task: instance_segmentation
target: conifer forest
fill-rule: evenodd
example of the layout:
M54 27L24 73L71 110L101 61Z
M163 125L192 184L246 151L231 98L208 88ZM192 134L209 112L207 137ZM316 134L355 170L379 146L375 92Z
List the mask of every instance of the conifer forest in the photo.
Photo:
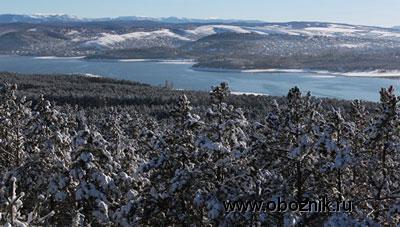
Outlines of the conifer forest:
M379 103L316 98L296 87L290 89L285 97L232 95L227 83L216 84L209 92L193 91L180 91L165 87L157 87L126 81L78 76L25 75L2 73L0 77L1 86L0 99L0 226L7 226L268 226L397 226L400 222L400 98L393 87L381 88ZM352 201L352 210L344 212L267 212L248 209L237 212L226 212L226 201L274 201L278 197L288 201L313 201L323 198L333 201Z

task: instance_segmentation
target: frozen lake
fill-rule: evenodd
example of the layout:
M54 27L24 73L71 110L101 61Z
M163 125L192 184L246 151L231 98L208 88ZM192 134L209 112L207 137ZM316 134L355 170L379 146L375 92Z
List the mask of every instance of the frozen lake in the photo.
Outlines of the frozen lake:
M201 90L207 90L223 81L228 82L232 90L236 92L253 93L258 93L281 96L286 94L290 88L297 86L304 91L311 91L313 96L345 99L359 99L373 101L379 101L379 90L383 87L395 86L396 90L400 91L400 79L394 79L375 78L367 77L350 77L304 73L248 73L226 72L209 72L195 71L191 69L191 63L173 62L124 61L89 61L73 58L42 58L10 56L0 56L0 71L4 71L24 73L53 73L72 74L77 73L98 75L106 77L136 81L153 85L164 85L166 80L174 84L174 88L180 89Z

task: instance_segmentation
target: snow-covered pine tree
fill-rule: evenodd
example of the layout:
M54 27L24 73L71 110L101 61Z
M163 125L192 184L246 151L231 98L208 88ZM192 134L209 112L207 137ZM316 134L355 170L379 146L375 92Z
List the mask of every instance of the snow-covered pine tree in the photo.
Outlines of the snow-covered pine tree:
M41 211L41 207L43 202L41 197L38 198L34 207L27 215L22 214L21 211L24 205L22 199L25 195L24 191L18 194L17 193L17 180L15 177L11 177L9 181L10 185L9 189L10 193L6 198L5 208L4 211L0 210L0 225L7 227L25 227L32 226L45 225L47 220L54 215L54 211L50 212L44 216L40 216Z
M346 120L343 115L341 110L332 107L332 110L327 113L326 122L324 125L322 135L316 145L318 150L318 165L322 174L318 176L322 187L319 188L320 194L324 193L329 196L329 199L334 200L340 200L344 201L352 198L356 184L350 180L352 176L352 169L349 167L354 164L353 162L353 150L352 150L355 132L355 124Z
M400 176L398 170L400 166L400 107L399 109L400 98L396 96L393 85L387 89L383 88L380 92L380 105L377 116L371 122L366 131L367 139L365 146L368 149L369 157L366 157L368 161L368 170L369 193L365 195L364 205L370 209L371 215L376 222L393 224L399 221L400 217L400 211L386 215L385 211L389 210L399 202L400 198L399 194L400 190Z
M191 113L192 108L189 101L185 95L179 97L179 100L171 111L174 127L167 130L163 138L165 146L161 147L160 154L156 162L153 160L149 163L147 171L150 171L150 177L151 183L145 190L148 199L145 206L145 214L148 218L147 224L176 225L188 225L196 223L201 223L202 217L196 217L197 210L190 201L192 201L195 193L190 190L194 187L190 184L195 183L193 170L196 163L196 157L197 149L195 145L196 133L203 124L200 120L200 117Z
M74 139L73 144L73 150L71 154L73 163L70 168L71 181L69 187L71 190L69 196L69 201L75 201L75 205L72 210L81 210L80 215L85 225L105 225L111 223L109 209L113 204L113 199L118 193L118 189L115 184L113 177L114 170L118 168L119 164L114 161L110 153L107 149L108 143L95 129L89 129L80 131Z
M196 196L194 200L195 206L204 213L204 224L210 224L226 226L233 225L244 225L253 223L253 215L247 212L243 213L231 213L227 215L224 212L223 201L236 201L249 199L257 194L256 178L249 164L251 157L248 157L249 151L249 138L246 134L249 124L242 110L227 104L225 101L230 92L227 83L221 83L221 85L214 88L211 93L212 105L208 110L205 125L199 135L197 145L199 149L198 160L198 164L195 168L196 176Z
M316 199L319 195L324 193L321 189L320 174L317 165L318 159L316 158L318 155L316 148L325 120L321 113L321 103L313 99L308 92L304 97L298 87L294 87L288 93L283 103L279 105L275 100L273 103L273 110L267 114L266 121L255 124L256 131L254 139L259 142L253 142L254 153L257 157L256 160L261 160L255 165L259 168L267 168L269 178L264 183L264 188L269 188L263 196L267 200L273 200L279 197L287 201L303 201ZM280 224L289 223L295 223L299 224L311 219L312 214L306 214L295 213L291 214L270 214L270 219L274 219L276 223Z
M25 139L24 132L26 129L27 123L31 116L31 102L26 101L26 97L18 98L16 94L17 90L17 85L3 84L0 90L0 171L3 171L9 167L16 167L22 164L26 156L24 148L25 144Z

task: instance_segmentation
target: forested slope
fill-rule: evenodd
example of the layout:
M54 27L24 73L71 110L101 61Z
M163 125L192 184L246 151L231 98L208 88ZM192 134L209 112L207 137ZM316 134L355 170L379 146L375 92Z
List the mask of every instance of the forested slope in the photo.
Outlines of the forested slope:
M400 188L399 181L400 141L399 100L393 87L381 89L381 103L349 102L314 98L296 88L291 89L286 97L233 96L229 94L229 87L224 83L213 88L210 93L181 91L110 79L68 76L22 75L3 73L0 77L2 83L0 99L0 225L83 226L145 226L150 225L173 226L233 225L338 226L365 226L394 225L400 223ZM353 211L325 213L301 212L239 212L225 213L225 201L272 201L279 197L287 201L313 201L325 197L330 200L353 201Z

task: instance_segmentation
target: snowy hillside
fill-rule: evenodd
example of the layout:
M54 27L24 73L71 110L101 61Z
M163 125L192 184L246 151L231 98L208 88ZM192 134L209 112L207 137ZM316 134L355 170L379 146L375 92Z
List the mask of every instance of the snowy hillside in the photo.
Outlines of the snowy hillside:
M332 37L343 36L376 38L400 38L400 30L395 28L384 28L354 25L316 22L300 22L278 23L269 23L258 21L224 20L210 19L204 19L200 20L194 19L169 17L165 18L138 17L133 16L110 18L81 18L64 14L42 14L38 13L29 15L9 14L0 14L0 24L21 23L27 23L40 24L60 22L65 23L102 23L106 22L123 23L136 23L142 21L151 21L157 24L158 23L157 27L163 27L168 24L177 26L180 33L187 34L183 37L175 37L183 40L187 39L194 40L207 36L216 34L229 32L238 33L253 33L265 35L272 34L302 35L305 36L328 36ZM146 39L150 36L163 37L174 36L177 34L172 34L168 31L158 29L159 34L133 34L133 36L138 36ZM194 23L191 29L179 28L180 25L190 24ZM103 44L102 40L98 40L100 46ZM131 34L127 33L125 35L129 37ZM117 39L121 38L111 37ZM128 39L123 37L121 39Z
M203 25L205 26L200 26L194 29L184 31L190 36L197 39L205 37L211 35L223 33L251 33L251 31L245 28L239 26L225 25Z
M222 33L253 33L262 35L277 34L312 36L341 37L344 36L370 38L400 38L400 32L399 30L383 28L364 26L351 25L327 23L315 23L309 24L305 23L301 28L297 27L290 23L286 24L275 24L271 25L249 26L219 25L203 25L190 30L185 30L186 33L194 36L200 38L211 35Z
M188 42L194 42L202 38L213 35L226 33L245 34L255 34L265 36L278 34L292 36L315 37L346 38L356 38L379 39L400 41L400 31L388 29L363 26L357 26L337 24L315 24L306 24L301 28L288 24L261 25L259 26L245 26L218 24L214 25L203 25L188 29L179 28L175 29L164 29L142 32L144 31L133 32L121 34L107 33L103 33L88 40L82 44L87 47L106 48L110 49L156 47L161 46L175 47ZM359 44L346 43L337 45L346 48L357 48L366 47L366 44Z
M180 42L191 41L190 39L179 35L172 32L168 29L162 29L158 30L149 32L135 32L119 35L118 34L102 33L100 37L90 41L85 42L84 45L89 47L110 48L127 48L131 47L140 48L151 46L176 46Z
M340 37L374 38L391 39L400 39L400 31L392 29L380 28L364 26L358 26L335 24L321 24L313 25L309 24L302 28L296 28L291 25L282 25L278 24L274 25L269 25L249 27L250 26L218 25L204 25L191 29L174 31L177 33L167 29L165 29L149 32L137 32L120 35L114 35L106 34L97 40L100 45L109 44L109 40L112 39L114 43L117 42L122 42L131 39L151 39L165 37L170 37L185 41L194 41L201 38L212 35L224 33L231 33L244 34L253 33L261 35L280 34L290 35L311 36Z
M152 18L128 17L117 19L85 19L73 17L66 15L39 15L26 16L22 15L0 15L0 54L12 55L47 56L66 56L70 57L85 56L91 59L130 59L141 58L194 59L202 67L238 69L259 69L278 68L327 70L340 71L349 71L400 70L400 30L388 28L332 23L312 22L265 23L234 22L230 23L215 22L201 23L188 22L184 23L166 23L162 19L154 20ZM179 20L172 18L168 19L172 21ZM45 20L49 23L38 23Z
M373 27L363 26L346 25L340 24L320 24L307 24L304 27L300 28L293 27L292 25L272 25L252 27L244 28L249 31L258 33L259 34L281 34L294 35L313 36L317 36L338 37L342 36L370 38L400 38L400 31L390 29Z

